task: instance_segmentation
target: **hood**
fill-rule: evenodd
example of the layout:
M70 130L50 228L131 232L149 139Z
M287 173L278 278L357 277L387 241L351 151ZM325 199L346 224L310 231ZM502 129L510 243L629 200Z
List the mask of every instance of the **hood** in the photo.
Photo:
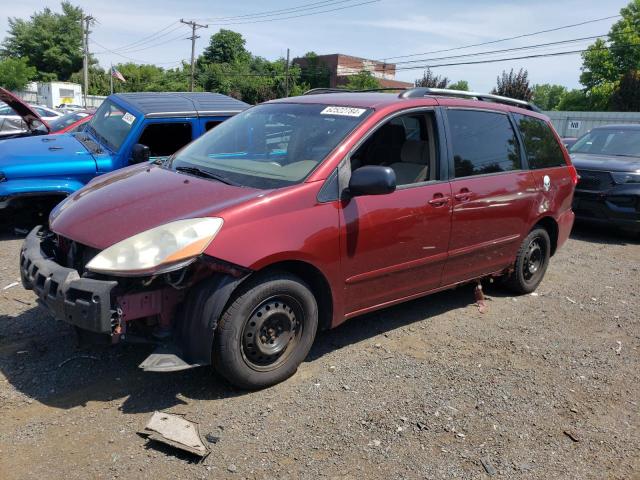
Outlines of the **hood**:
M2 101L11 107L23 120L27 126L28 130L31 132L35 131L41 124L45 126L47 132L51 132L47 123L26 103L4 88L0 87L0 101Z
M129 167L98 177L82 189L70 196L53 210L50 219L51 229L56 233L80 243L101 250L136 234L163 224L180 219L220 215L225 209L265 195L263 190L232 186L213 180L204 179L179 173L155 165L143 164Z
M573 165L578 169L593 170L613 172L633 172L640 171L640 157L610 156L589 154L577 153L570 154Z
M52 175L68 174L74 170L74 164L82 160L93 160L92 154L71 134L33 136L0 141L0 170L8 179Z

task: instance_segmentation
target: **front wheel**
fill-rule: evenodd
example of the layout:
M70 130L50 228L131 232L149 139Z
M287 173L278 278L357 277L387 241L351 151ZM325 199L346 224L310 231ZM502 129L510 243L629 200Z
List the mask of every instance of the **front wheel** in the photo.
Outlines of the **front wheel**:
M249 389L258 389L276 384L293 375L310 350L316 334L318 321L318 310L316 301L312 293L302 280L295 276L287 273L278 273L264 276L258 276L240 287L240 291L222 315L215 334L213 352L215 370L233 384L239 387Z
M544 276L548 266L550 254L550 239L546 229L539 227L535 227L524 240L516 256L514 271L506 281L507 287L519 294L525 294L533 292L541 282Z

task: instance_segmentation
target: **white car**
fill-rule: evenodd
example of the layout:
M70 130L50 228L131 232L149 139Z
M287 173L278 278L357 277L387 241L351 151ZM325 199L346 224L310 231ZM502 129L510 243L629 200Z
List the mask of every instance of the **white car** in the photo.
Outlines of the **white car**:
M13 134L28 130L21 116L17 115L15 111L8 105L2 102L0 105L0 136L8 134ZM30 107L45 121L49 121L58 118L63 115L62 113L45 106L33 105Z

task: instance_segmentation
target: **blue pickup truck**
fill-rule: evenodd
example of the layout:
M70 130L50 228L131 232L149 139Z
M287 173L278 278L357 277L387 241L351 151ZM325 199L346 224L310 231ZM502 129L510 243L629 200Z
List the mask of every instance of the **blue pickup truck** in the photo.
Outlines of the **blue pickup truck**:
M18 138L0 139L0 218L28 222L45 219L52 207L65 197L79 189L96 176L130 165L168 156L230 117L248 108L248 104L220 94L210 93L166 93L147 92L115 94L107 97L83 131L69 134L49 135L41 128L35 128ZM33 118L27 118L27 125L37 124ZM25 107L16 105L15 111L26 111Z

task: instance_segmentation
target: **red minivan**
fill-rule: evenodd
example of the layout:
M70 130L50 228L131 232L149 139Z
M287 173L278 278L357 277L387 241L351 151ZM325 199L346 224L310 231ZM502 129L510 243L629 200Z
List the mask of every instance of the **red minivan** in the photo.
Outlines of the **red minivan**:
M47 227L36 227L25 240L20 259L23 286L34 291L56 318L115 342L145 336L160 347L140 365L147 371L171 371L209 364L232 383L244 388L259 388L277 383L292 375L308 353L318 329L334 327L355 316L465 283L502 275L515 294L534 291L543 278L550 258L568 237L575 217L570 206L578 177L548 118L527 102L491 95L416 87L399 94L316 90L304 96L267 102L238 114L161 163L137 165L99 177L55 207Z

